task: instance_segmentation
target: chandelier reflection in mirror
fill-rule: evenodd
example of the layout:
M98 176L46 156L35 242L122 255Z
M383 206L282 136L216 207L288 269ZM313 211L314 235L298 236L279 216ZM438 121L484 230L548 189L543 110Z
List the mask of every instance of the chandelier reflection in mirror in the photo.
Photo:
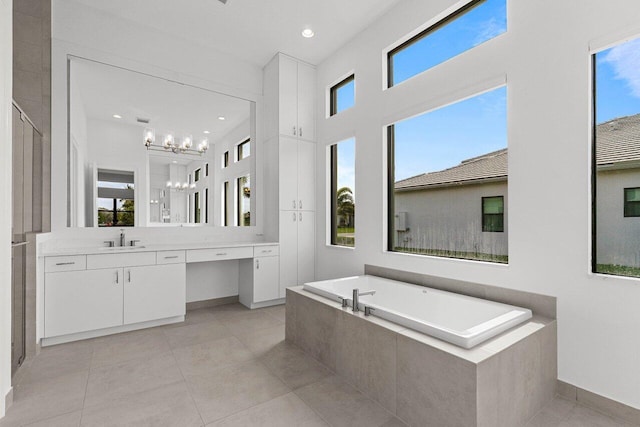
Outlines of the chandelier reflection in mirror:
M202 139L196 148L193 148L193 139L191 135L184 135L180 141L176 140L172 132L167 132L167 134L162 137L162 145L156 144L156 137L155 130L147 127L144 131L144 144L148 150L162 151L165 152L170 151L176 154L184 154L201 155L207 151L208 147L208 140L205 138Z

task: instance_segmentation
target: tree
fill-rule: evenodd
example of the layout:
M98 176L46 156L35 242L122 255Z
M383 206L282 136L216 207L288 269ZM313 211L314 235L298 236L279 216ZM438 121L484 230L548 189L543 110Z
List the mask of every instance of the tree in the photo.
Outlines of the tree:
M352 222L355 212L355 207L352 190L348 187L343 187L337 190L336 199L337 215L344 220L344 225L348 227L352 227Z

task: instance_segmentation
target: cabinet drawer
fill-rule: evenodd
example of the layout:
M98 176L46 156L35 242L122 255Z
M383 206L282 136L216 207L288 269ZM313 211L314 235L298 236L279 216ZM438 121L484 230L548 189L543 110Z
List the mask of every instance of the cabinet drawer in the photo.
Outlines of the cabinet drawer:
M213 249L204 249L188 250L186 256L186 263L197 262L202 262L235 259L253 258L253 246L248 246L246 247L223 248Z
M277 245L271 245L267 246L258 246L254 247L254 257L276 256L279 255L279 246Z
M45 272L56 272L71 271L82 270L86 269L86 255L76 255L74 256L65 256L45 257Z
M156 260L157 264L168 264L185 263L185 251L181 250L182 251L163 251L157 252Z
M144 252L142 253L129 253L107 254L87 255L87 269L98 269L118 267L141 266L156 264L156 252Z

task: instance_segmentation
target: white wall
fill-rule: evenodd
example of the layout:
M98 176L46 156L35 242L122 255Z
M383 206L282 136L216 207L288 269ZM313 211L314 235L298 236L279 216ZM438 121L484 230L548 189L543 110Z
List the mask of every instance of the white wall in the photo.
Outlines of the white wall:
M504 196L504 204L508 206L507 184L503 182L474 185L457 185L426 190L397 192L395 198L395 212L406 212L408 231L395 234L400 240L397 245L403 247L447 250L498 255L508 255L508 208L504 213L505 232L482 232L482 197Z
M508 32L389 90L383 90L383 50L417 28L435 22L434 17L455 3L451 0L405 0L318 67L318 230L318 279L361 273L365 263L558 296L559 379L640 409L640 317L640 281L590 274L590 182L591 84L590 49L598 49L629 36L640 34L640 7L637 0L562 2L552 0L526 1L508 0ZM389 253L385 251L386 227L384 125L498 85L508 82L509 209L509 266ZM356 250L324 246L328 219L326 215L326 146L351 136L356 136L356 185L358 196L357 216ZM328 119L324 118L326 87L353 69L356 77L356 107Z
M12 204L11 191L12 187L11 183L12 155L1 155L0 160L0 204L6 207L0 210L0 417L5 415L5 396L11 391L11 250L10 246L12 213L7 207ZM12 141L12 55L12 0L0 0L0 150L4 153L11 153Z
M140 26L70 0L52 0L52 231L60 230L66 227L66 172L67 156L66 152L67 136L67 59L69 55L77 56L216 91L256 102L258 112L262 107L262 70L254 65L217 51L166 35L154 29ZM261 135L261 116L259 113L256 132L258 141ZM258 227L262 221L258 214Z

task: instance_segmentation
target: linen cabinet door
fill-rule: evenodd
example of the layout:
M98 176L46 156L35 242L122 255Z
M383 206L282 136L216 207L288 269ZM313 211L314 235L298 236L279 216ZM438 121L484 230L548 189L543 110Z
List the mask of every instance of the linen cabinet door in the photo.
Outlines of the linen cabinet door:
M294 139L285 137L280 137L279 148L279 206L280 210L294 210L298 209L298 141Z
M298 133L297 114L297 69L298 65L296 60L280 55L279 64L279 123L280 134L292 137L297 137Z
M297 180L298 186L298 210L315 211L315 164L316 144L307 142L300 141L298 144L298 176Z
M281 211L279 224L280 242L279 258L280 262L280 298L286 297L286 287L296 286L298 282L297 275L297 219L298 213L294 211Z
M298 259L297 272L298 280L298 284L303 284L307 282L311 282L315 280L315 212L302 211L298 213L298 228L297 245L298 249L297 253Z
M129 324L185 315L186 307L186 264L171 264L167 265L160 265L140 267L124 268L124 323Z
M45 337L52 337L123 325L123 270L119 268L45 273Z
M302 63L298 63L298 138L308 141L315 141L315 103L316 81L316 70L312 67Z

